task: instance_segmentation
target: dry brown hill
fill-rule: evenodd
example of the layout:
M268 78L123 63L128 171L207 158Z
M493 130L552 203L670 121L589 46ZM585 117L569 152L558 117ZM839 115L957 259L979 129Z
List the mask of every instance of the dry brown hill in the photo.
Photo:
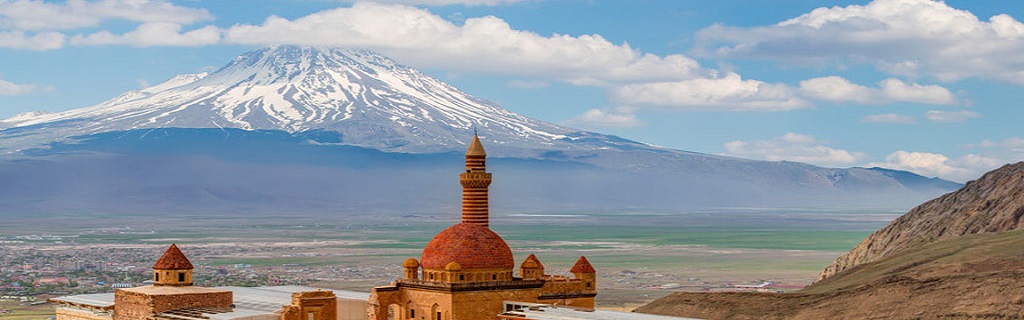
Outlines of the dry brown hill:
M635 310L637 312L707 319L1024 319L1024 229L1010 232L980 234L919 246L881 260L855 267L798 292L781 294L744 292L714 293L681 292L662 298Z
M1024 161L997 169L965 185L962 189L922 204L870 236L848 253L838 258L820 274L818 282L800 292L783 294L755 293L677 293L655 301L635 310L639 312L713 319L1024 319L1024 230L1020 230L1024 224Z
M884 228L872 234L849 252L839 257L819 275L819 281L854 266L879 260L894 253L917 245L958 238L970 234L1015 230L1024 227L1024 221L1020 220L1024 212L1024 161L1014 164L1009 164L988 173L976 180L969 182L961 189L925 203L913 209Z

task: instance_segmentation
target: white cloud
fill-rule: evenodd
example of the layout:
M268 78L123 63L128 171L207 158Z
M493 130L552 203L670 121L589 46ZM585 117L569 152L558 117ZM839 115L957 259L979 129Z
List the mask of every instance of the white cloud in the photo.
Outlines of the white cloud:
M909 102L931 104L950 104L956 102L954 95L947 89L936 85L907 84L900 80L892 78L881 81L878 88L870 88L852 83L847 79L836 76L828 76L800 81L800 93L808 97L821 100L841 102L853 102L865 104L884 104L896 102Z
M322 11L292 20L274 16L268 18L260 25L235 25L225 32L225 42L239 44L279 44L314 45L367 48L383 52L407 64L477 72L550 77L582 85L604 85L621 82L640 81L668 81L690 79L705 76L711 72L701 68L697 61L682 55L659 56L641 53L626 44L616 45L596 34L575 36L554 34L546 37L527 31L513 29L502 19L491 16L469 18L460 27L426 10L407 6L366 3L358 3L350 7Z
M163 22L181 24L189 24L213 19L206 10L178 6L162 0L104 0L96 1L74 0L59 4L35 0L14 0L12 1L0 1L0 28L29 31L68 30L99 26L104 20L119 19L142 23L151 22Z
M852 5L843 7L819 8L798 17L769 26L743 28L718 25L703 29L696 36L698 54L722 57L740 57L784 61L797 64L840 65L868 63L887 73L912 77L929 76L946 82L970 77L991 78L1024 85L1024 35L1024 24L1008 15L1000 14L983 21L968 11L955 9L941 1L923 0L875 0L866 5Z
M68 38L64 31L99 27L105 21L120 20L141 23L136 29L121 36L117 36L108 31L99 31L86 36L79 35L72 37L71 43L92 45L125 44L139 46L168 45L200 45L216 43L219 38L219 31L216 27L210 26L182 34L178 32L182 26L213 19L206 10L178 6L162 0L102 0L96 1L78 0L56 3L34 0L16 0L6 1L0 0L0 47L36 50L50 50L64 47ZM210 40L215 33L216 39Z
M153 22L140 25L136 29L121 35L116 35L107 31L102 31L86 35L77 35L71 38L71 43L77 45L129 45L141 47L154 46L198 46L218 43L220 39L220 30L213 26L209 26L185 32L181 32L182 26L174 23Z
M867 157L863 153L831 148L825 145L825 141L818 140L812 136L794 133L788 133L784 135L768 140L740 141L732 141L724 144L725 154L738 157L774 161L794 161L808 163L823 166L848 166L856 163Z
M800 82L800 93L809 97L822 100L865 103L874 103L872 96L877 95L877 91L866 87L854 84L844 78L836 76L829 76L804 80Z
M917 122L915 118L910 116L895 114L889 113L891 114L881 114L869 115L862 118L862 122L871 123L878 123L901 124L913 124Z
M703 78L683 81L628 84L613 89L612 94L614 100L625 108L650 107L668 109L738 111L783 111L811 107L811 104L797 97L791 88L782 84L772 84L750 79L744 80L736 73L730 73L720 78Z
M478 6L493 6L506 4L510 4L528 1L530 0L374 0L374 2L381 3L401 4L410 5L439 6L455 5ZM360 2L360 0L345 0L344 2L354 3L355 2Z
M885 162L868 164L868 166L876 166L911 171L926 176L937 177L960 182L976 179L985 173L1006 164L1018 162L1024 160L1024 138L1018 137L1011 137L999 141L985 140L979 143L966 146L971 152L959 157L952 158L942 154L925 152L897 151L888 155Z
M951 104L956 102L956 99L952 93L945 88L937 85L929 85L907 84L897 79L890 78L880 82L880 95L890 101L899 102L913 102L931 104Z
M642 125L642 122L632 114L628 113L607 112L599 109L591 109L578 116L565 122L571 125L577 125L587 127L605 128L614 127L634 127Z
M12 96L28 94L37 92L42 91L48 91L53 89L50 87L41 87L36 85L30 84L18 84L8 81L0 79L0 96Z
M1019 138L1013 137L998 141L984 140L978 144L969 146L973 148L981 148L1003 150L1016 155L1023 159L1024 159L1024 138Z
M981 114L968 110L952 111L930 110L925 113L925 118L934 122L964 122L970 119L981 117Z
M45 32L32 35L27 35L21 31L10 31L8 32L0 31L0 48L26 49L33 50L46 50L57 49L63 47L65 43L66 36L57 32Z
M910 171L928 177L938 177L959 182L975 179L985 172L989 171L1007 162L1001 159L992 158L976 154L968 154L956 159L952 159L942 154L923 152L911 152L900 150L887 155L884 163L871 163L867 165L893 169Z

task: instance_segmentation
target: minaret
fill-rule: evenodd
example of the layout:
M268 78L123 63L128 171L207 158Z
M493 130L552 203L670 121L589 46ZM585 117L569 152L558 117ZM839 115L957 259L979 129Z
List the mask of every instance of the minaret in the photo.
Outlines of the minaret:
M154 276L154 285L159 286L191 286L193 283L193 266L190 262L175 244L172 244L161 257L153 266Z
M460 174L460 181L463 187L462 203L463 205L462 222L481 225L486 227L489 226L488 191L488 187L492 180L491 173L486 173L486 153L477 135L474 135L473 139L465 155L466 159L466 171Z

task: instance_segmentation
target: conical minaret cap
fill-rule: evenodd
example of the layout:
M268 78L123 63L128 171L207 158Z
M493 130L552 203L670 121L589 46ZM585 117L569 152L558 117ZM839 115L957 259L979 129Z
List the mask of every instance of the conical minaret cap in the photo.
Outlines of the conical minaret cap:
M474 135L473 139L465 155L468 156L485 156L487 155L477 135Z

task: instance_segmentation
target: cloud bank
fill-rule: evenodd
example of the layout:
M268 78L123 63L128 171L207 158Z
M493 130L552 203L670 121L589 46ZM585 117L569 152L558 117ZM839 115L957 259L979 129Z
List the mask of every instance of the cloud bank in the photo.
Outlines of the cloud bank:
M38 92L43 91L49 91L53 89L51 87L41 86L30 84L19 84L4 80L0 78L0 96L13 96L29 94Z
M828 167L840 167L854 165L867 157L864 153L836 149L826 146L827 142L816 139L812 136L795 133L789 133L769 140L733 141L724 144L725 154L738 157L772 161L792 161L808 163Z
M591 128L611 128L634 127L639 126L643 124L635 115L627 113L619 113L606 111L598 109L591 109L586 111L582 114L565 122L572 126L581 126Z
M700 55L723 58L763 59L796 64L804 64L842 66L854 64L870 64L884 73L909 77L929 77L944 81L954 81L966 78L987 78L1019 84L1024 84L1024 48L1024 24L1009 15L1000 14L983 21L968 11L955 9L940 1L922 0L875 0L866 5L853 5L841 7L819 8L798 17L769 26L745 28L717 25L703 29L696 34L697 48L695 52Z
M851 83L849 80L836 76L829 76L801 81L799 88L801 94L816 99L837 102L851 102L863 104L885 104L897 102L907 102L927 104L952 104L956 102L955 96L946 88L936 85L909 84L895 78L891 78L881 81L878 88L871 88Z
M280 44L352 47L367 48L380 51L412 65L426 65L461 71L470 71L499 74L552 77L577 84L590 85L609 85L618 82L692 79L707 73L694 59L681 55L670 55L663 57L642 53L626 44L615 45L597 34L574 36L556 34L549 36L542 36L532 32L514 29L502 19L491 16L466 19L463 25L457 25L423 9L408 6L367 3L357 3L351 7L326 10L292 20L276 17L267 18L261 25L237 25L225 30L224 39L226 43L259 45Z

